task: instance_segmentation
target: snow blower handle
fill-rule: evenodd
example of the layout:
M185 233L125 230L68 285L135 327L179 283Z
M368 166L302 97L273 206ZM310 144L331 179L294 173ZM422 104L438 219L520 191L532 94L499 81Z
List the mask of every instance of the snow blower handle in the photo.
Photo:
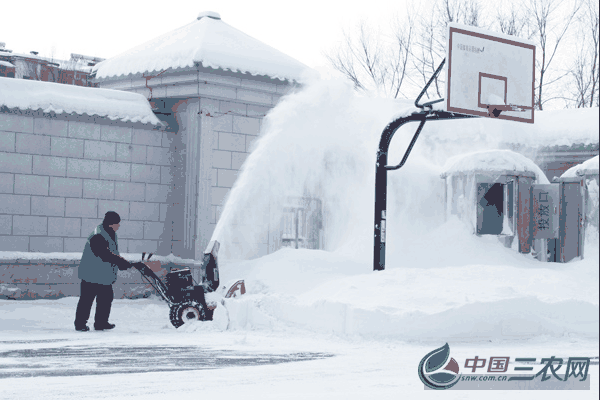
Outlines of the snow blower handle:
M132 266L137 269L141 272L143 272L144 269L148 267L142 262L135 262L137 263L132 263Z

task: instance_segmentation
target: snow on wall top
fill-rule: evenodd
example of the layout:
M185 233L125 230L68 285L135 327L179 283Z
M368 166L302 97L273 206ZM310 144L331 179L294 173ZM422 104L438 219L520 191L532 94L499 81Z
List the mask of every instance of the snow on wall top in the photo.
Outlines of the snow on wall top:
M499 172L507 171L524 172L533 172L536 176L537 183L544 184L548 184L549 182L542 170L533 161L518 153L508 150L489 150L487 151L473 152L453 157L448 160L444 169L446 175L462 172L482 171Z
M534 136L541 141L549 144L570 146L575 143L579 143L590 144L599 142L600 126L598 115L599 109L597 108L589 108L569 109L545 111L536 111L535 117L536 121L533 125Z
M51 253L36 252L0 251L0 262L8 260L67 260L72 261L77 260L81 260L82 256L82 252L49 252ZM200 263L203 261L197 261L193 259L184 259L169 253L168 256L153 255L152 260L167 263L171 262L175 264L191 264ZM140 261L142 257L142 253L120 253L121 256L130 262L136 262Z
M114 57L97 64L93 69L98 79L117 76L165 70L171 68L192 67L198 63L207 68L217 68L255 75L263 75L282 80L299 80L303 71L309 69L306 65L283 53L253 38L222 21L216 12L204 12L199 15L197 20L175 30L158 37Z
M561 175L561 178L573 178L582 175L599 175L599 156L596 156L580 164L574 166L570 168Z
M549 146L569 146L582 143L586 145L599 143L600 129L599 130L598 108L582 108L578 109L571 109L540 111L535 111L535 124L530 124L512 121L500 120L492 118L476 118L427 123L423 129L424 138L441 143L461 141L486 141L496 143L507 143L523 145L532 147Z
M94 115L127 122L138 122L146 124L161 125L160 121L154 114L146 98L139 94L107 89L92 88L70 85L47 82L0 77L0 105L11 109L16 108L22 110L40 110L46 113L53 112L58 114L67 113Z

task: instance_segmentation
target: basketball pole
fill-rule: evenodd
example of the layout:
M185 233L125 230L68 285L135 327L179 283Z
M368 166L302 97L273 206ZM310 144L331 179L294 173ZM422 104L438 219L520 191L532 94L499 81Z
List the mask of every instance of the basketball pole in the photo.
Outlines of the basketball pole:
M383 131L380 140L376 163L375 192L374 245L374 252L373 271L385 270L385 258L387 238L386 236L387 224L387 170L396 170L404 166L413 147L421 132L426 120L442 120L466 118L470 118L474 116L431 109L434 104L443 101L443 98L420 105L419 101L426 91L431 83L440 72L445 62L445 58L415 101L415 106L421 109L407 116L400 117L389 123ZM400 163L395 166L387 166L388 152L391 141L396 131L406 123L418 121L419 125Z

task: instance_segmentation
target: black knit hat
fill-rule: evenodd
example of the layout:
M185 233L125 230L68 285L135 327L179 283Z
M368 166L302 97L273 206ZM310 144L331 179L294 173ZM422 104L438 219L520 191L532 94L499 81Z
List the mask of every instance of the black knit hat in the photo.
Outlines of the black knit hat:
M105 215L103 222L103 225L108 226L115 224L119 224L121 220L119 214L113 211L107 211Z

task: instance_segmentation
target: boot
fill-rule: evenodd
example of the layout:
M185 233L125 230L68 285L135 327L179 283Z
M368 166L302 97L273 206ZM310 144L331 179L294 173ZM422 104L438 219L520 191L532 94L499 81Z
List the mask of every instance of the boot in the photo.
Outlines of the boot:
M115 328L116 325L115 324L111 324L107 322L108 323L98 324L94 324L94 326L95 330L99 331L100 330L109 330Z

